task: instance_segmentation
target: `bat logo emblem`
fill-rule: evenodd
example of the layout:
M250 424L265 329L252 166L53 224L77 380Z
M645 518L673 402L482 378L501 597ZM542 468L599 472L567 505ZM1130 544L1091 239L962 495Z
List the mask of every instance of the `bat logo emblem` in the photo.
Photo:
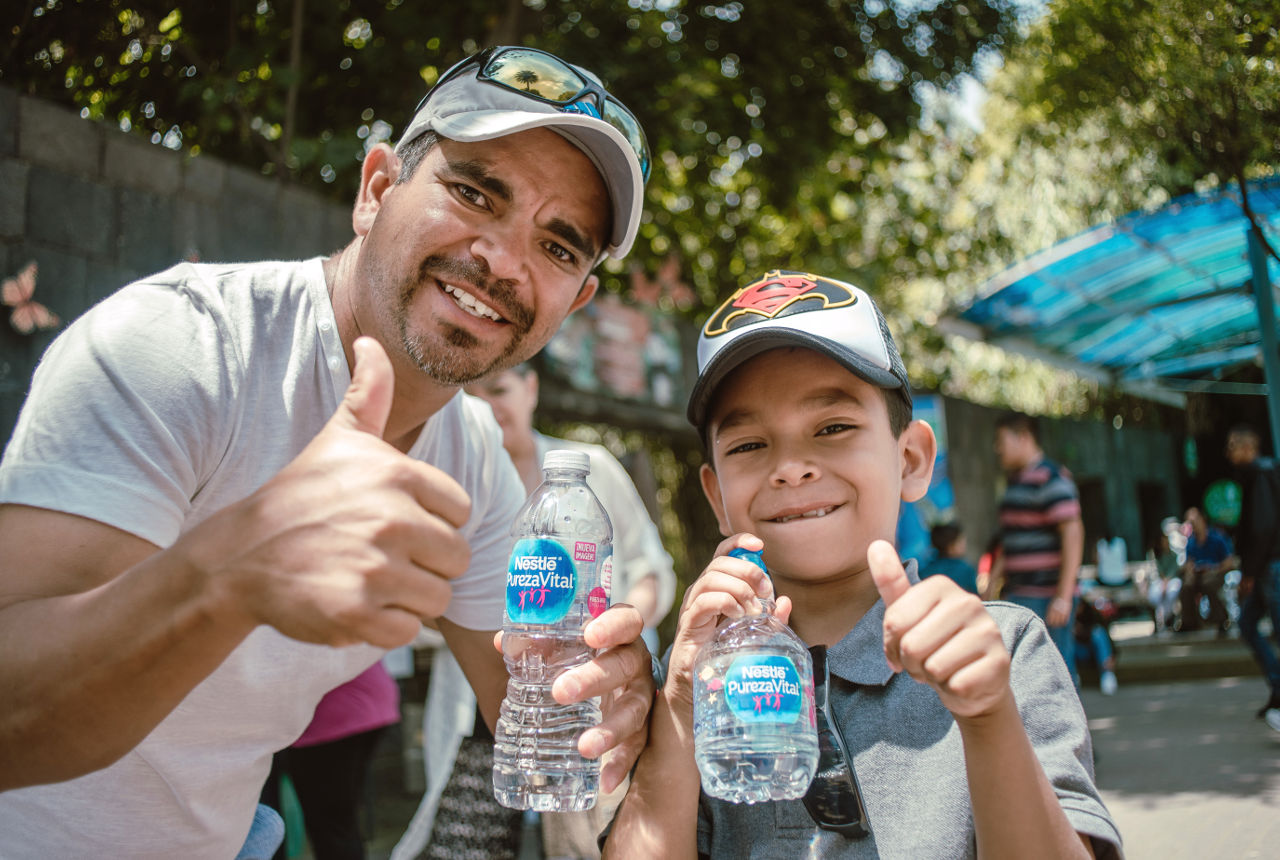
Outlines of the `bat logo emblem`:
M704 337L715 337L754 323L767 321L794 313L840 307L856 303L857 297L847 285L808 273L773 270L759 280L740 289L725 301L710 317L704 327Z

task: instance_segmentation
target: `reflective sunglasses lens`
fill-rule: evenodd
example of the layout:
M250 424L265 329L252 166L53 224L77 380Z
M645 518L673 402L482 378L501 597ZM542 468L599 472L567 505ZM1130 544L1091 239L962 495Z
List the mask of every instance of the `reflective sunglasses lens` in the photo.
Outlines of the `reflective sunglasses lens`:
M649 177L650 163L650 156L647 141L637 119L621 106L610 100L606 102L603 118L620 131L627 139L639 159L643 177L646 181Z
M484 75L514 90L526 93L556 103L568 102L580 93L586 83L571 67L556 58L542 53L517 49L502 51L485 65Z

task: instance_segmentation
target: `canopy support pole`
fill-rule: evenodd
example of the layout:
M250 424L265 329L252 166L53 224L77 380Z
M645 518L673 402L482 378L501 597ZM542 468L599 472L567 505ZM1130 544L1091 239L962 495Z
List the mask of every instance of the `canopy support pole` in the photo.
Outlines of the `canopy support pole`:
M1265 377L1268 390L1266 397L1270 426L1273 456L1280 456L1280 400L1276 396L1280 389L1280 346L1277 342L1276 325L1276 314L1268 268L1267 254L1255 231L1255 227L1246 228L1252 276L1252 287L1257 303Z

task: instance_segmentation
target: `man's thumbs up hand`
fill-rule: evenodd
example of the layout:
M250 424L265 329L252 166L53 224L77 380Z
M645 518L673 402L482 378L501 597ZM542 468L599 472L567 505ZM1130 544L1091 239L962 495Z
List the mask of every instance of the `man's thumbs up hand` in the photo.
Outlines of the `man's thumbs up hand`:
M194 560L227 584L238 606L254 623L269 624L292 638L337 646L363 642L390 648L409 642L416 636L422 619L443 614L452 595L449 581L467 570L471 548L459 531L470 515L470 499L460 485L445 472L401 453L382 439L393 401L394 371L382 346L368 337L355 341L356 367L343 400L325 426L297 456L249 498L214 515L189 535Z
M998 627L980 600L944 576L931 576L912 586L893 546L884 541L874 541L866 552L872 577L885 604L883 636L885 657L893 671L906 671L913 679L933 686L942 702L957 718L976 717L993 711L1010 694L1009 681L1010 658Z
M382 345L371 337L360 337L353 344L355 360L351 381L340 405L328 425L357 430L382 438L391 407L394 390L394 371Z

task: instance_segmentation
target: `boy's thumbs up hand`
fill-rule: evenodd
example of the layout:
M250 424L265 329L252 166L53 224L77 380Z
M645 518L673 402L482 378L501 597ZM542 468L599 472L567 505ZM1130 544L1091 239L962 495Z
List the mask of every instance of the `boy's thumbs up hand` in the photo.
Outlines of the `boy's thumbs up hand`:
M367 336L354 342L356 364L345 397L324 427L289 464L247 499L214 515L190 535L193 560L228 585L233 603L253 624L268 624L295 639L338 646L362 642L391 648L413 640L424 618L442 615L452 595L449 581L467 570L471 549L459 530L470 515L470 497L452 477L432 466L407 456L381 439L394 401L394 372L382 345Z
M957 718L978 716L993 711L1009 693L1009 670L1010 658L997 625L976 596L965 591L945 576L932 576L912 586L893 546L883 540L871 543L867 554L871 575L885 604L884 649L889 666L935 688L942 702Z

